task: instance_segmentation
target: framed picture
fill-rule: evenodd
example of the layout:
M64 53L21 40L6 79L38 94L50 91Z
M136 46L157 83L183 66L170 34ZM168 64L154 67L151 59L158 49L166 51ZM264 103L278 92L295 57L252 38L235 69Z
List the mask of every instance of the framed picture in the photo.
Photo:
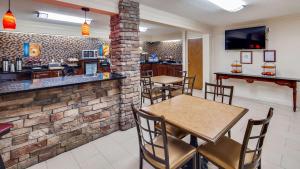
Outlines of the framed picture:
M253 53L252 51L241 51L240 54L240 60L242 64L252 64L253 62L253 57L252 59Z
M264 62L276 62L276 50L264 50Z

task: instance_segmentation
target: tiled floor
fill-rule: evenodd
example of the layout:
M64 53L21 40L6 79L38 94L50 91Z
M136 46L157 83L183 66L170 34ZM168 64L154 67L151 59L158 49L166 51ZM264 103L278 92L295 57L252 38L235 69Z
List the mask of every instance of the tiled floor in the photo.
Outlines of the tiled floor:
M300 111L296 112L297 113L292 112L291 107L257 101L241 98L234 98L233 104L247 108L250 110L243 118L232 130L232 137L240 142L242 141L248 119L251 118L257 119L265 117L270 106L275 108L274 116L271 122L268 135L264 147L262 161L263 169L296 169L300 168ZM120 131L99 139L73 150L62 154L54 158L31 167L30 169L137 169L139 164L138 149L138 141L135 127L127 131L123 132ZM149 165L144 163L144 169L152 169ZM196 91L195 95L200 96L202 93ZM188 142L188 137L184 139ZM216 168L211 166L210 166L210 168Z

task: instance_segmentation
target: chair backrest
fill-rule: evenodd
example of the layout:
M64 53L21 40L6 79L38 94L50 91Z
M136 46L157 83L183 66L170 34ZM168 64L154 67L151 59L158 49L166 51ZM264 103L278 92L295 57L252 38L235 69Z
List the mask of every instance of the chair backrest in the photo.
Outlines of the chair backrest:
M138 110L132 105L132 108L135 121L138 135L140 152L144 157L145 155L149 157L158 162L165 165L167 169L168 167L169 169L169 156L167 142L167 138L165 122L164 117L159 117L153 116L145 112ZM153 124L156 123L160 123L161 125L161 130L156 130L149 124ZM154 143L155 137L162 137L162 143L159 145ZM157 154L163 152L164 156L164 158L157 156Z
M142 90L142 92L145 87L145 89L150 88L151 90L152 86L151 76L142 76L140 80L141 82Z
M206 81L205 86L205 99L208 99L208 94L212 95L213 97L213 101L216 101L216 99L221 97L221 102L224 103L225 98L228 98L228 102L227 104L231 105L232 103L233 93L234 87L232 86L219 85L215 84L207 83ZM209 89L212 88L212 91Z
M248 122L247 128L244 137L243 144L241 150L239 165L239 169L248 169L257 168L260 164L261 157L263 145L270 121L273 115L273 108L270 108L268 113L267 118L266 118L262 120L254 120L250 119ZM261 127L261 129L259 135L252 135L252 131L253 127ZM256 144L255 149L250 149L248 148L250 140L251 141L254 140ZM250 163L245 164L247 154L252 155L252 159Z
M187 71L180 71L180 72L182 76L182 77L186 77L187 75Z
M183 83L182 92L184 94L193 96L192 95L194 87L194 83L195 83L196 76L189 76L191 77L185 76L184 79Z
M142 71L141 74L141 76L148 76L153 77L153 71L151 70L145 70L147 71Z
M159 87L150 89L150 100L151 104L158 103L160 99L162 101L163 101L167 99L171 98L171 87L169 86L163 86Z

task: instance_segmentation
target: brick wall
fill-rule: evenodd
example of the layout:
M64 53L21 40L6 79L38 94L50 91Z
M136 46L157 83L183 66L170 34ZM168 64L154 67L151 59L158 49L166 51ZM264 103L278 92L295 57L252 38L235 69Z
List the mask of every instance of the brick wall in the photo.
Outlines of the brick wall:
M135 104L135 106L139 106L140 100L139 95L140 85L140 66L139 43L139 24L140 20L139 15L139 5L138 0L119 0L119 14L111 17L111 33L110 37L111 41L111 60L113 65L112 69L119 72L128 77L122 81L121 86L120 125L121 130L125 130L134 126L134 121L131 109L131 103Z
M59 154L84 144L115 131L119 130L120 92L119 80L110 81L50 89L45 90L0 96L0 122L10 122L15 125L11 132L3 137L0 141L0 151L7 167L11 169L22 169L55 156Z

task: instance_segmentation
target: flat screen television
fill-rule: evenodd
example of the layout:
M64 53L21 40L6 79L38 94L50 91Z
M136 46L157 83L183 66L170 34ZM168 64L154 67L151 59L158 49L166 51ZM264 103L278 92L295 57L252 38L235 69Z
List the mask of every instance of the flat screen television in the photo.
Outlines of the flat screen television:
M248 49L265 49L266 45L266 30L267 30L266 26L262 26L258 27L254 27L241 29L230 30L226 30L225 33L225 49L228 50Z

